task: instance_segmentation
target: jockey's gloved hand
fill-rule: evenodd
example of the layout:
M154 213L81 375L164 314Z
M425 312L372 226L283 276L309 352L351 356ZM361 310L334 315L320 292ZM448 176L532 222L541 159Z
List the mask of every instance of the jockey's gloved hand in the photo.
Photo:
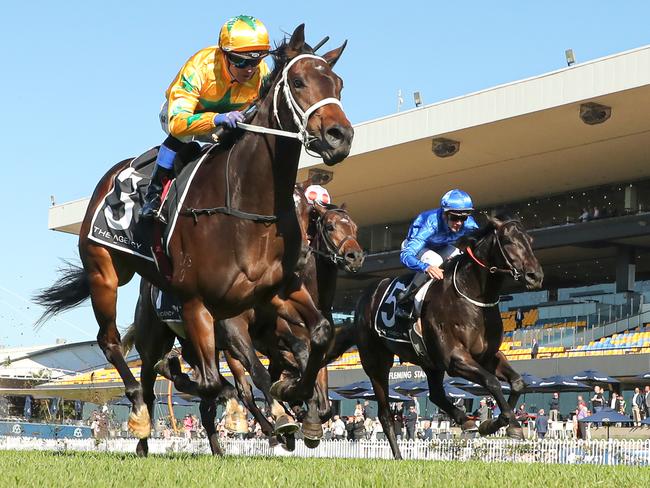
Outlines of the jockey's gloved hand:
M224 126L230 128L236 128L237 122L241 122L245 119L242 113L238 111L232 111L225 113L217 114L214 118L214 122L216 126Z

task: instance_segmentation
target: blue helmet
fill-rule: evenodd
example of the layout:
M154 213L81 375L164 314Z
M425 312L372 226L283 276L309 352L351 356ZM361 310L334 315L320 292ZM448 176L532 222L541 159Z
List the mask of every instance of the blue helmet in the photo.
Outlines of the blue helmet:
M440 205L444 212L451 212L465 214L469 214L474 210L472 200L469 194L459 189L452 189L443 195L441 199Z

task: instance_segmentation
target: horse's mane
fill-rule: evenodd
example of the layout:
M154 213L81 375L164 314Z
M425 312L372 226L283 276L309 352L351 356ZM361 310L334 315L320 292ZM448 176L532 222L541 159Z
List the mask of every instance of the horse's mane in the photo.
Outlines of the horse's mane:
M514 222L521 224L520 219L507 213L500 213L492 219L487 219L484 225L457 240L455 246L463 250L467 247L474 246L483 239L489 236L496 228L497 222L505 223L508 222ZM441 268L445 271L452 269L463 254L460 254L442 264Z
M257 101L254 103L258 103L266 97L271 87L289 61L290 59L287 52L289 47L289 38L285 37L271 52L270 55L273 62L273 68L270 74L265 79L261 87ZM313 49L309 44L304 43L302 51L298 54L313 54Z

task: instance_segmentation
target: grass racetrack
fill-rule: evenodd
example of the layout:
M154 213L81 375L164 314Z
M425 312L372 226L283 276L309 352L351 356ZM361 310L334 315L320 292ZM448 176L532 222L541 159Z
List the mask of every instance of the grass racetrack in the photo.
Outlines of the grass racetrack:
M465 462L411 461L400 462L381 460L274 458L231 457L216 459L209 456L190 456L186 455L152 456L146 459L124 454L20 451L1 451L0 456L0 486L22 487L27 486L67 486L164 487L213 486L233 488L244 486L260 487L329 486L334 488L349 487L384 486L395 487L438 486L442 487L491 486L510 488L525 486L553 487L558 486L647 486L650 481L650 469L639 467L607 467L603 466Z

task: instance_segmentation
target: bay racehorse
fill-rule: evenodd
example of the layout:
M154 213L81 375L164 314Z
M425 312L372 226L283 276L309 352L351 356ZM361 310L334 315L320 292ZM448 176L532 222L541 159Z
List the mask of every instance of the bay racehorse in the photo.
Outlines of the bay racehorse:
M327 165L339 163L348 155L354 131L342 109L340 98L343 82L332 70L346 44L318 57L304 39L304 25L299 25L289 40L276 49L273 56L275 65L267 88L261 96L250 126L229 148L211 152L198 169L184 200L185 210L180 213L168 246L173 272L170 280L166 279L152 263L91 241L88 236L93 215L109 190L116 175L130 163L129 159L118 163L101 179L92 196L80 230L79 250L83 268L71 268L56 284L36 295L36 302L46 307L42 319L75 306L90 297L99 328L97 340L108 361L114 365L124 382L126 395L133 404L128 426L140 438L148 436L151 428L149 415L142 397L142 390L125 361L116 322L117 289L131 280L136 272L159 288L174 293L181 301L186 332L195 354L194 376L202 399L214 399L224 388L219 372L213 322L237 315L261 302L266 302L281 288L300 314L310 333L310 353L307 370L299 379L282 382L275 391L282 400L304 400L311 396L320 366L333 337L331 325L319 312L293 272L301 247L301 233L294 209L293 192L302 142L305 147L319 154Z
M284 307L259 306L254 309L224 321L225 326L218 329L223 333L231 334L227 342L236 346L228 350L226 354L240 391L245 391L249 386L242 373L245 368L250 374L252 380L269 401L271 382L284 377L299 377L307 367L310 343L308 333L290 313L278 314ZM304 283L316 305L327 320L333 323L332 308L339 269L354 273L361 268L365 256L357 240L357 227L344 207L316 204L310 206L308 235L310 240L310 253L299 273L300 280ZM302 427L306 443L315 448L323 434L322 425L330 416L326 365L353 345L353 336L351 328L337 328L335 336L321 366L317 387L307 402L307 411L302 419ZM255 353L256 349L270 358L269 372L264 369ZM245 393L248 409L256 409L250 391ZM275 327L269 327L269 323L274 323Z
M309 344L309 333L300 323L289 323L277 315L275 307L265 305L245 312L236 317L222 321L217 328L217 343L224 352L230 369L235 379L239 395L273 445L280 439L291 445L292 424L282 407L270 396L271 381L279 379L282 372L289 370L293 376L299 376L307 360ZM331 309L336 286L337 273L340 268L353 273L359 270L363 262L364 254L356 239L357 227L343 206L309 204L304 197L302 187L297 185L296 198L296 211L304 233L307 254L300 270L300 275L316 304L328 320L332 321ZM134 321L122 340L125 351L134 344L141 358L141 381L144 399L151 418L155 399L154 384L158 372L173 381L179 391L194 394L195 385L182 371L177 357L167 357L167 365L163 359L171 350L176 338L181 342L183 356L190 362L193 357L192 345L181 335L177 335L157 316L152 303L151 285L142 279ZM308 400L309 409L302 426L307 429L306 443L322 436L321 422L327 420L330 410L326 369L322 368L319 373L314 395ZM351 327L343 328L339 327L327 356L329 362L353 345ZM277 423L274 427L256 405L252 390L246 378L247 370L254 384L262 391ZM203 423L209 439L216 435L213 413L217 410L202 401L200 409ZM253 340L261 352L270 358L271 375L262 364L253 345ZM147 437L140 439L136 450L141 456L148 453ZM210 444L218 451L219 445L211 440Z
M448 413L463 430L475 430L475 423L467 417L466 413L453 405L446 396L443 386L444 375L458 376L481 385L494 397L501 411L498 418L479 424L479 432L486 436L506 425L509 437L523 438L522 430L512 411L524 387L521 377L510 365L499 349L503 336L503 325L498 306L499 294L506 276L511 276L531 290L541 288L543 272L531 248L532 240L518 220L490 219L487 225L473 234L460 239L455 245L464 252L443 265L444 279L431 283L422 303L419 325L426 352L418 355L411 343L391 341L379 336L374 327L374 320L382 297L391 280L385 279L365 292L358 302L356 314L357 340L363 368L371 380L378 401L379 417L396 459L401 457L390 413L387 394L389 374L395 354L402 360L419 365L427 375L430 400ZM511 394L507 402L501 389L499 378L511 384Z

